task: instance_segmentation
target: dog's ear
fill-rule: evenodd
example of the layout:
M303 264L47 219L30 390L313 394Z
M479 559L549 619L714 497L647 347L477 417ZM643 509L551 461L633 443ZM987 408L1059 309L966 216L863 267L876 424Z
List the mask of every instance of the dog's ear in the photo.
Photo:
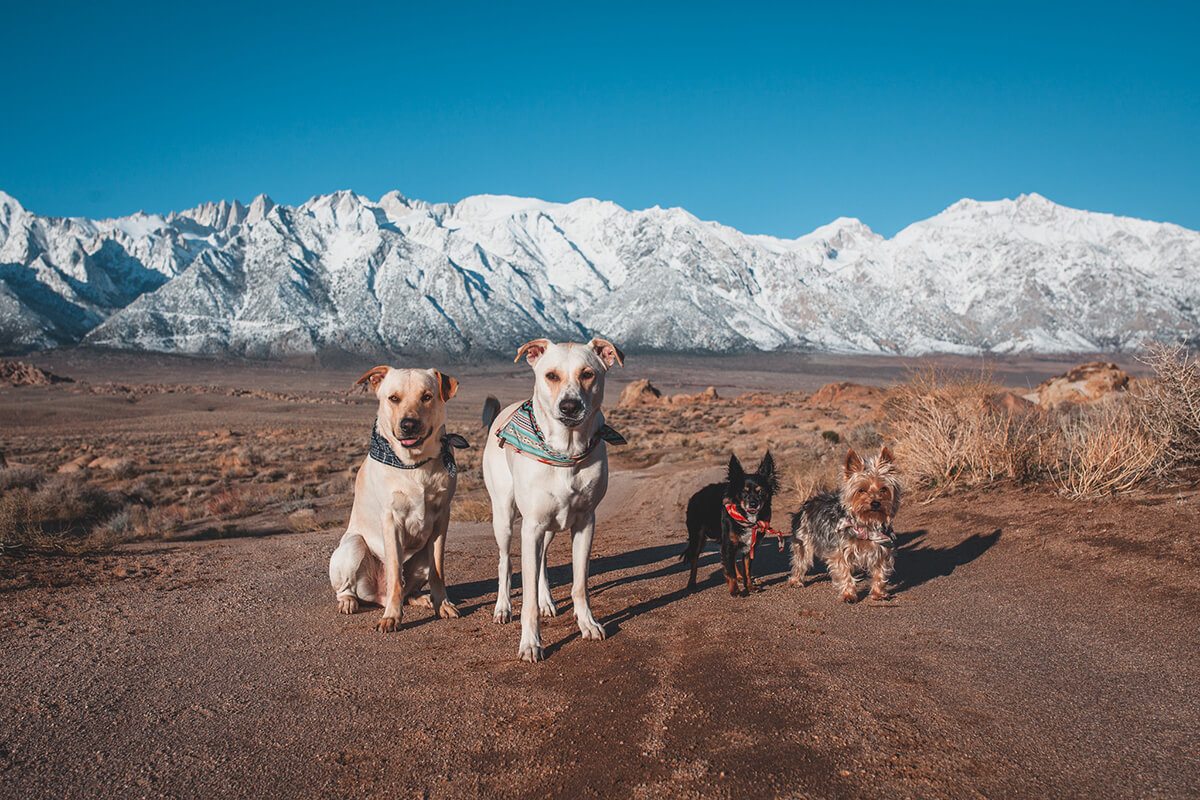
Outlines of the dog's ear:
M362 385L369 384L372 391L377 390L381 382L390 370L389 366L381 365L373 368L357 380L355 385Z
M731 455L727 471L727 481L731 487L743 485L745 478L745 474L742 466L736 455Z
M531 366L535 365L538 360L552 344L549 340L544 338L530 341L521 346L518 350L514 362L519 361L524 355Z
M876 461L877 466L885 466L894 464L894 457L889 447L883 446Z
M439 392L442 402L448 401L455 395L458 385L458 381L443 374L437 370L432 370L437 378L439 385Z
M769 488L772 493L777 489L776 469L774 459L768 449L763 458L760 462L756 470L756 475L760 477L765 485Z
M864 467L864 462L854 450L850 449L847 454L844 465L844 473L847 479L861 471Z
M614 362L619 366L623 366L624 354L614 345L606 340L594 338L590 341L589 345L604 364L606 368L611 368Z

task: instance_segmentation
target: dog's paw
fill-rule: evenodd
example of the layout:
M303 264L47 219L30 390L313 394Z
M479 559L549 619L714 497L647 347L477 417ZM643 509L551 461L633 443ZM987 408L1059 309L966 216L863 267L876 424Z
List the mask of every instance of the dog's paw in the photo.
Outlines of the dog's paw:
M413 595L407 598L405 602L407 606L432 610L434 606L430 595L426 594L420 595Z
M443 600L439 607L438 612L439 617L443 619L453 619L460 618L460 614L455 605L448 600Z
M393 632L399 630L401 623L401 617L390 617L384 616L375 624L375 629L380 632Z
M551 618L557 616L557 608L553 600L548 597L539 602L539 615L544 618Z
M879 590L873 589L870 593L870 599L874 601L879 601L884 602L892 600L892 595L886 590Z
M840 594L842 602L849 604L857 602L858 598L857 592L853 591L845 591Z
M531 663L540 662L543 658L543 648L537 644L527 644L523 642L518 649L518 656L519 660Z
M496 624L506 624L510 622L512 617L511 607L497 605L494 610L493 617L493 622Z
M586 640L602 640L606 638L606 632L603 626L594 620L589 621L580 621L579 626L581 637Z
M359 609L358 599L353 596L345 596L337 599L339 613L348 615L357 613Z
M806 584L803 577L793 576L789 577L788 584L789 586L797 588L804 588Z

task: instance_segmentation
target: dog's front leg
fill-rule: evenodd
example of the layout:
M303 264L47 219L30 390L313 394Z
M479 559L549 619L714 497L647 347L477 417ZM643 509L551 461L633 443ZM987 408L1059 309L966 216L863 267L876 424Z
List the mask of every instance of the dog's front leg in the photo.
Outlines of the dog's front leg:
M381 517L384 551L384 609L382 617L376 625L376 629L383 632L390 632L398 629L402 620L403 597L403 543L399 523L394 512L390 509L382 513Z
M539 596L540 573L545 559L544 542L544 532L536 522L523 517L522 522L522 572L521 576L522 588L522 608L521 615L522 633L517 656L523 661L536 662L542 660L543 654L540 637Z
M594 618L591 611L588 584L590 557L595 525L595 514L588 515L585 521L573 530L572 549L573 582L572 589L573 610L583 639L601 640L605 638L605 629Z
M430 545L432 551L431 556L428 582L430 587L430 594L435 611L443 619L458 618L460 614L454 604L449 601L447 594L444 575L444 555L449 519L449 514L447 510L435 523L434 532Z

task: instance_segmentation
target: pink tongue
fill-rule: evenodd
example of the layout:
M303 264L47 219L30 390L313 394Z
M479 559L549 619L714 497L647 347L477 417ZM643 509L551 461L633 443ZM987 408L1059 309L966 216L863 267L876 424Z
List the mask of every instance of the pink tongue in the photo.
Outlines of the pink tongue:
M406 447L410 447L418 442L418 438L413 438L409 439L404 439L400 440L401 444Z

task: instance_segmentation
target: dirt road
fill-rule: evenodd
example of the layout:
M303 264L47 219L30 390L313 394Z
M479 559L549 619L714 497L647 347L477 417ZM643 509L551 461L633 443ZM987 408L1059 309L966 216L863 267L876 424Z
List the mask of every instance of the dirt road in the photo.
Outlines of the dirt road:
M411 608L400 633L374 632L375 608L347 618L336 615L324 570L339 531L138 547L84 566L94 577L72 585L24 589L0 595L0 772L6 797L488 798L495 797L1195 797L1200 791L1200 714L1195 555L1177 543L1180 526L1200 527L1195 494L1134 505L1066 503L1048 495L969 495L906 508L900 517L899 592L888 605L842 605L824 580L802 591L786 587L784 559L768 541L754 564L766 590L745 600L726 595L712 548L702 558L702 588L689 594L680 563L682 502L713 472L664 465L618 475L605 505L593 566L594 611L610 635L601 643L580 641L569 611L569 547L560 539L551 548L552 584L561 615L543 627L548 659L534 667L515 661L519 627L492 625L496 548L485 523L453 523L449 575L464 619L442 622Z

